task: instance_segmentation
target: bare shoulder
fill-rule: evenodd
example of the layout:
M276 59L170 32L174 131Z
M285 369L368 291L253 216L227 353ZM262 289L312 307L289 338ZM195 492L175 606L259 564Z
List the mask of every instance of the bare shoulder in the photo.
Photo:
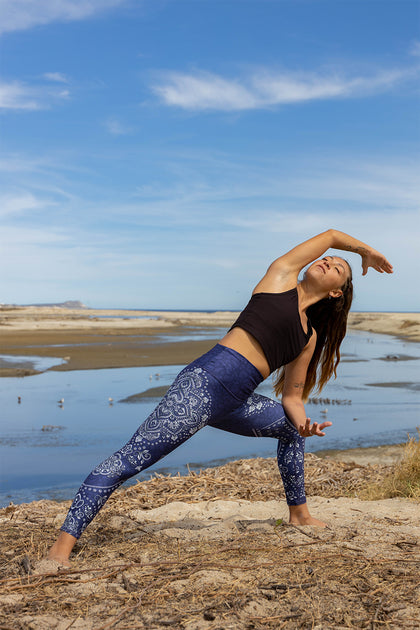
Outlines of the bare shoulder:
M271 264L266 273L254 289L253 293L264 292L274 293L281 292L291 289L297 286L298 278L298 272L285 262L281 262L280 260L276 260Z
M317 235L297 245L292 249L273 261L262 279L254 289L254 293L259 292L281 292L292 288L297 285L298 277L301 270L320 256L333 244L334 236L334 230L327 230L327 231Z

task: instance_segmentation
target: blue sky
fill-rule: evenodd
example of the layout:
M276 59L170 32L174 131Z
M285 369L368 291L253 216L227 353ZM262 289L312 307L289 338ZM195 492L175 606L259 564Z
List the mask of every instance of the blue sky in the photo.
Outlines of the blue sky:
M0 122L1 126L0 193L2 276L0 303L58 302L76 298L91 306L184 309L239 309L245 304L252 289L272 260L300 241L330 227L345 231L383 251L395 266L394 276L381 276L372 271L362 279L357 256L346 255L354 267L356 278L355 310L419 310L418 285L420 230L419 152L420 0L97 0L0 0Z

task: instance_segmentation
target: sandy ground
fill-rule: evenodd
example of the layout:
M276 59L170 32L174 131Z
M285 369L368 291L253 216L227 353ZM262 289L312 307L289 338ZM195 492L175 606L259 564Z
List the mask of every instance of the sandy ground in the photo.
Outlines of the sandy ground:
M75 548L73 566L69 571L43 560L70 503L43 501L0 509L0 630L88 630L125 629L226 630L294 629L337 630L350 628L389 629L420 628L420 549L419 502L400 498L362 502L361 493L368 483L380 484L401 455L402 447L398 446L323 453L323 458L308 454L305 463L309 501L312 514L327 521L327 529L288 526L282 488L274 460L243 460L183 477L159 477L116 492ZM186 343L177 339L193 326L228 328L237 314L198 314L39 308L0 310L0 336L4 355L61 357L65 363L52 369L65 370L187 363L213 345L216 339ZM363 314L353 313L349 324L357 329L396 335L415 341L420 341L420 314ZM36 373L29 358L27 363L0 363L0 375L22 376ZM170 332L170 340L159 341L159 336ZM124 317L149 317L154 319L120 319Z
M236 318L237 312L194 313L147 311L100 311L83 308L71 309L56 307L24 307L16 308L2 307L0 311L0 339L3 355L8 355L8 361L0 360L0 376L25 376L38 373L30 359L25 362L13 362L13 356L28 356L57 357L65 362L50 369L61 371L70 370L186 364L211 348L220 336L219 328L226 330ZM350 328L400 336L412 341L420 341L420 313L352 313L349 322ZM206 340L182 342L181 337L196 327L214 331L214 337Z
M179 312L136 310L101 310L85 308L41 307L16 307L0 306L0 328L2 333L7 329L18 331L38 331L87 330L95 332L115 330L144 331L152 332L159 329L172 329L178 326L229 327L240 313L232 311L198 312ZM352 312L349 317L349 327L378 333L398 335L420 342L420 313L362 313Z
M379 484L391 467L333 461L307 455L307 488L311 512L328 523L327 529L289 526L275 459L243 460L183 477L160 477L117 491L77 544L71 570L42 559L63 519L68 503L40 502L0 509L0 559L2 570L0 585L0 628L12 630L71 630L137 629L214 630L312 629L323 630L391 628L397 630L420 627L420 547L419 502L398 498L366 502L357 497L368 480Z
M357 313L350 313L349 320L349 328L359 330L383 334L389 334L403 338L412 341L420 341L420 313Z

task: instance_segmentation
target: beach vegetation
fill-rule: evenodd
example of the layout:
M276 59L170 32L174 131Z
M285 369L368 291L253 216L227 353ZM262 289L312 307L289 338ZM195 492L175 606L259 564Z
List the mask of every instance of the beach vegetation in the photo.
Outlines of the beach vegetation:
M368 484L358 496L363 499L374 500L387 498L400 497L415 499L420 499L420 427L417 427L417 437L410 438L405 445L401 459L393 468L380 482Z

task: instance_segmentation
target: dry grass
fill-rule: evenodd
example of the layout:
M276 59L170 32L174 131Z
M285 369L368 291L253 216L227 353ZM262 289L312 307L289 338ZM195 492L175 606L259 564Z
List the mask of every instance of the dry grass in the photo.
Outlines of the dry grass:
M362 516L357 508L349 512L350 518L326 530L308 530L274 522L238 519L221 537L206 538L208 523L186 524L181 533L179 522L137 523L130 516L132 510L153 508L177 501L195 502L222 499L270 500L282 498L281 486L275 459L241 460L186 476L158 477L117 492L87 530L75 549L75 563L72 569L38 575L32 571L54 539L69 502L62 504L46 501L0 509L0 629L15 630L142 630L158 630L170 627L174 630L299 630L390 629L395 630L420 628L419 545L404 515L392 513L392 518L378 516L372 503L372 512ZM322 459L310 454L306 456L307 494L333 498L357 494L373 480L380 485L392 469L386 466L362 466Z
M420 499L420 427L417 427L418 439L412 437L405 445L401 461L386 474L380 483L370 483L363 489L359 495L362 499L375 500L385 498L402 497L416 499Z

